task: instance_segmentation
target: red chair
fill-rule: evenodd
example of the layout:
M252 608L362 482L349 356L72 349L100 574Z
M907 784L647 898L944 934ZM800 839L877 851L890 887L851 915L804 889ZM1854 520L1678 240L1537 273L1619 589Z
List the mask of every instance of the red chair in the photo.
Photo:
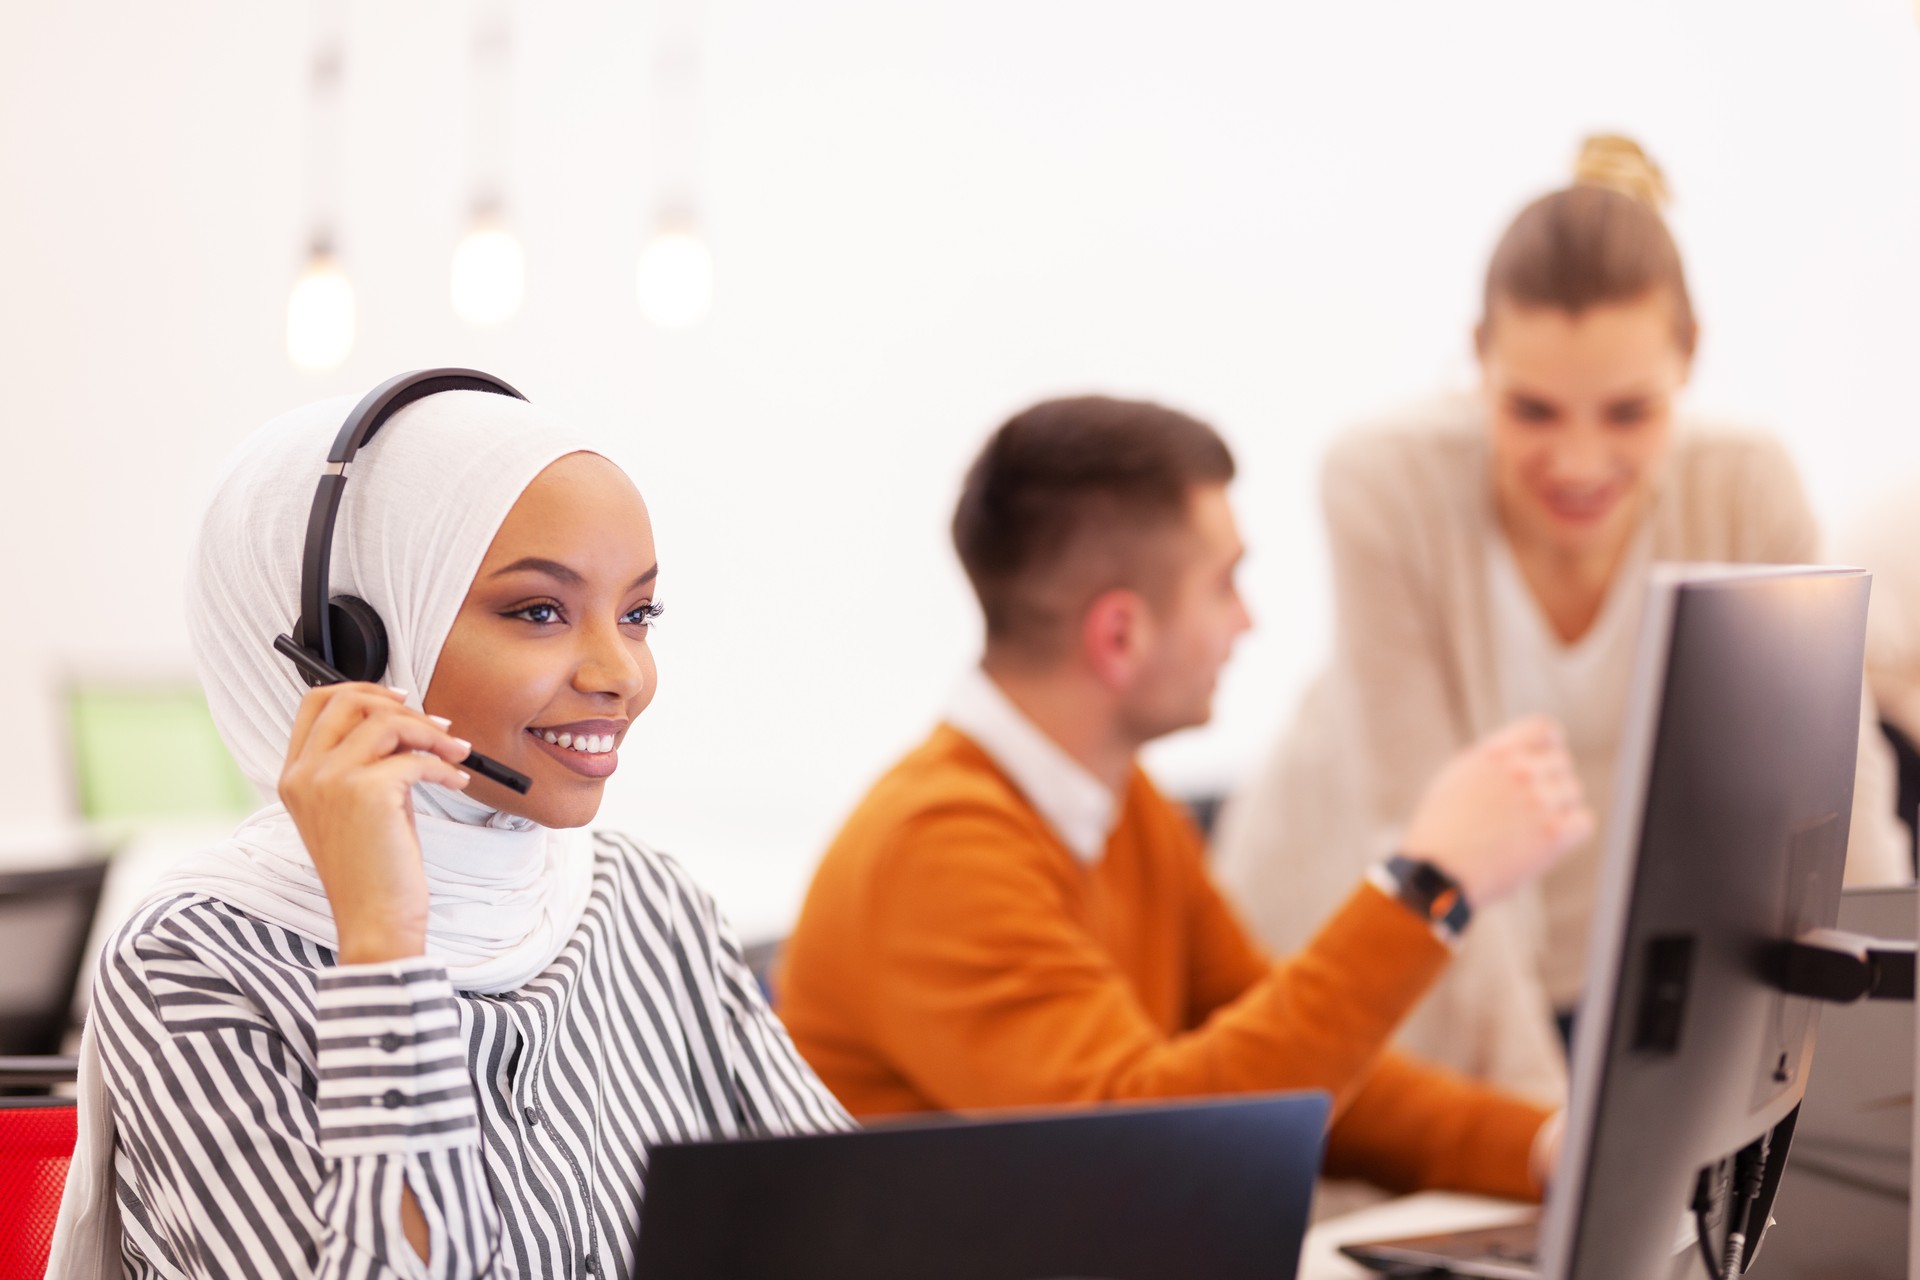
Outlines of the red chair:
M76 1110L73 1098L43 1094L0 1097L0 1280L43 1280L53 1229L76 1139ZM74 1080L75 1058L0 1058L0 1094L8 1094L16 1087L44 1087Z

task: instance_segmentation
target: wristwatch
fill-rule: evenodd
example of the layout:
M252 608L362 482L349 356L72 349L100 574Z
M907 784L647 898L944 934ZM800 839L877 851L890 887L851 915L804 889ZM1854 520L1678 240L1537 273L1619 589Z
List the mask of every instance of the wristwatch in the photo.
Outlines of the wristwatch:
M1441 939L1449 943L1458 942L1471 918L1472 910L1459 883L1431 862L1402 854L1395 854L1377 866L1378 887L1427 921Z

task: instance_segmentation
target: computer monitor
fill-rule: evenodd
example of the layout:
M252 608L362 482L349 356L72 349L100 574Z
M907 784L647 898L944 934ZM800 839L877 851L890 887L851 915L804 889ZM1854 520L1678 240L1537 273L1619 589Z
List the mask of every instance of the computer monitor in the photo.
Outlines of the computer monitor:
M1596 901L1589 979L1573 1044L1572 1091L1560 1164L1542 1217L1538 1273L1544 1280L1599 1280L1708 1274L1704 1253L1727 1253L1725 1221L1711 1222L1705 1246L1676 1255L1676 1241L1700 1192L1727 1204L1716 1170L1761 1139L1769 1144L1745 1181L1756 1193L1749 1221L1763 1225L1784 1163L1813 1053L1818 1006L1811 998L1781 994L1784 946L1812 930L1834 926L1839 903L1854 783L1869 576L1863 571L1825 568L1661 566L1654 571L1623 728L1611 830ZM1752 1259L1757 1228L1737 1251L1739 1271Z

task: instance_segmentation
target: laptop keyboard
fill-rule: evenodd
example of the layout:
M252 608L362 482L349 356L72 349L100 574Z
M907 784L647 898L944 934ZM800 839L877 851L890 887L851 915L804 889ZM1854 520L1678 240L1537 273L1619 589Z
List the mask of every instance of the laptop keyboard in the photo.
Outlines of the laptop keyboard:
M1394 1270L1411 1265L1423 1266L1464 1276L1490 1275L1505 1276L1532 1270L1537 1263L1538 1221L1531 1219L1495 1227L1349 1245L1341 1251L1362 1263L1382 1270Z

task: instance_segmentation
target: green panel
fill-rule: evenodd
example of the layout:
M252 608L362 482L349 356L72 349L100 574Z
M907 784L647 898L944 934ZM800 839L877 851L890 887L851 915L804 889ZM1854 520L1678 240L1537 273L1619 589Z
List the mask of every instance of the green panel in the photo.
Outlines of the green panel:
M80 686L69 691L68 710L81 813L89 821L235 816L259 807L258 795L240 772L216 731L204 697L197 686Z

